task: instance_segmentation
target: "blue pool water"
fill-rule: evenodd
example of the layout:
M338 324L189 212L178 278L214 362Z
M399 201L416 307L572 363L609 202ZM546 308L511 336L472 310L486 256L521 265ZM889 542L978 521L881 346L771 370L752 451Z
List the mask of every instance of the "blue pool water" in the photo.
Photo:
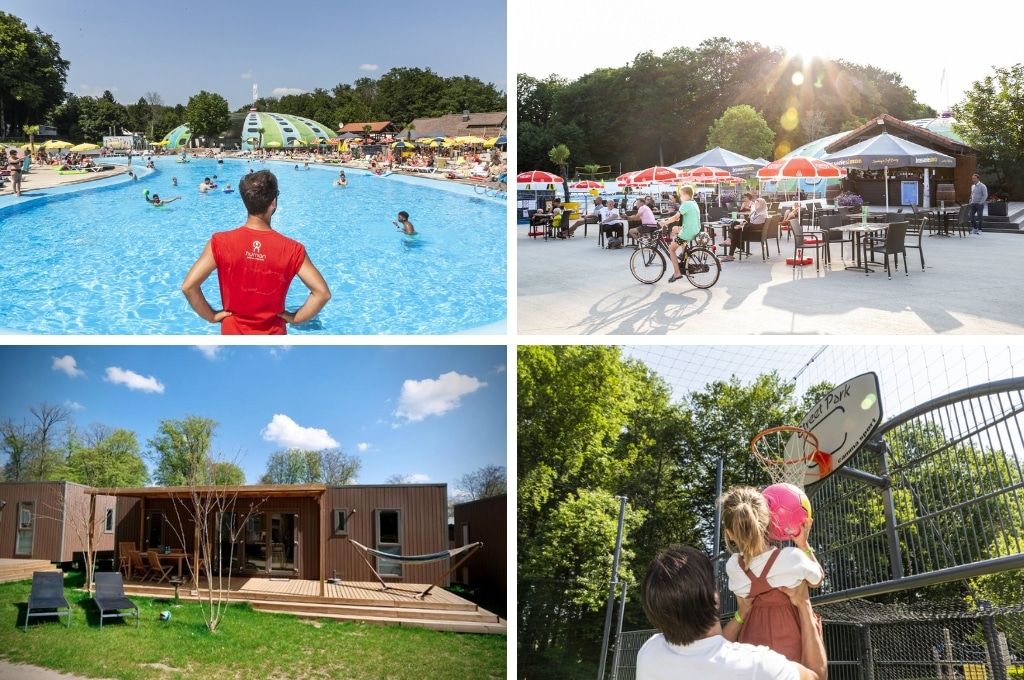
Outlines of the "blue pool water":
M448 192L433 180L375 176L347 168L348 187L333 187L338 167L311 166L310 170L279 162L262 164L233 159L177 162L172 158L160 158L154 171L137 181L81 190L0 209L0 238L6 249L0 264L0 329L51 334L219 334L219 326L202 321L190 308L180 290L183 278L213 233L243 225L246 213L239 194L220 191L228 181L236 190L241 176L250 170L271 169L278 177L281 193L273 227L304 244L311 259L327 280L333 298L315 320L288 332L302 334L448 334L503 321L507 314L506 204L474 195L470 187ZM404 209L421 236L410 243L391 223ZM286 308L294 311L305 301L309 290L296 278L289 291ZM180 194L184 198L158 210L143 201L143 188L166 199ZM216 272L202 287L212 306L221 307ZM197 187L204 177L218 175L219 190L202 196Z

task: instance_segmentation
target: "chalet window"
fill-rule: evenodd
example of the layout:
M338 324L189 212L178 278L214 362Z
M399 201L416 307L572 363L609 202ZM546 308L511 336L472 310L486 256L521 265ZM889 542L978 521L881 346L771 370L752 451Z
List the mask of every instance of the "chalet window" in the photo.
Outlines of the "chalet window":
M114 508L107 508L106 510L104 526L104 533L113 533L114 529Z
M19 503L18 510L18 522L17 537L15 555L24 556L30 556L32 553L34 534L34 501L24 501Z
M347 527L348 508L336 508L333 510L334 522L334 535L347 535L348 532Z
M402 555L402 525L400 509L379 509L375 511L376 519L376 549L382 552L397 555ZM402 563L393 562L377 557L377 571L382 576L388 576L402 578Z

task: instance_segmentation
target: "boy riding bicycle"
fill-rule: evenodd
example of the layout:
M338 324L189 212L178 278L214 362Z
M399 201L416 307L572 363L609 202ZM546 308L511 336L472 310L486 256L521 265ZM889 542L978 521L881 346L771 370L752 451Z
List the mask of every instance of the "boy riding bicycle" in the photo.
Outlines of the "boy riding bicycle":
M663 220L658 221L658 226L664 226L680 220L680 226L672 227L673 242L669 245L670 259L674 272L673 276L669 279L670 284L684 277L678 265L679 256L685 253L686 243L694 238L701 228L699 207L693 199L693 189L689 186L681 187L682 200L679 209L675 214Z

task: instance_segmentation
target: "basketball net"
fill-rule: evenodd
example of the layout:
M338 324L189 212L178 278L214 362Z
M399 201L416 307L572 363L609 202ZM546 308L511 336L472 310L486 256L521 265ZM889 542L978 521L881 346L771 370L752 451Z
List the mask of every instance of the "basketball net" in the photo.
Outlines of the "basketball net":
M802 428L793 426L780 426L758 433L751 442L751 451L763 465L774 483L790 483L804 490L806 475L811 474L820 477L831 472L831 455L818 449L818 441L814 434ZM816 467L809 463L817 463Z

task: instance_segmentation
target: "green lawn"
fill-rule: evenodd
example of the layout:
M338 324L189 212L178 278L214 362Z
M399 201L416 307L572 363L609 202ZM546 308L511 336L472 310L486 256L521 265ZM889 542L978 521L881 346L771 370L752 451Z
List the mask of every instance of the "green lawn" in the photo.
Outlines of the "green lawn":
M197 602L171 602L139 597L130 598L140 607L141 628L135 629L134 619L107 619L101 633L93 602L80 588L84 580L80 574L67 577L64 590L72 608L71 629L64 629L64 619L33 619L26 634L20 626L32 582L0 584L0 657L85 676L132 680L147 678L312 678L435 679L450 678L483 680L506 677L506 640L505 636L444 633L421 629L373 626L324 620L301 620L291 616L256 612L246 604L232 605L216 634L207 632ZM159 612L166 609L173 613L170 622L159 621Z

